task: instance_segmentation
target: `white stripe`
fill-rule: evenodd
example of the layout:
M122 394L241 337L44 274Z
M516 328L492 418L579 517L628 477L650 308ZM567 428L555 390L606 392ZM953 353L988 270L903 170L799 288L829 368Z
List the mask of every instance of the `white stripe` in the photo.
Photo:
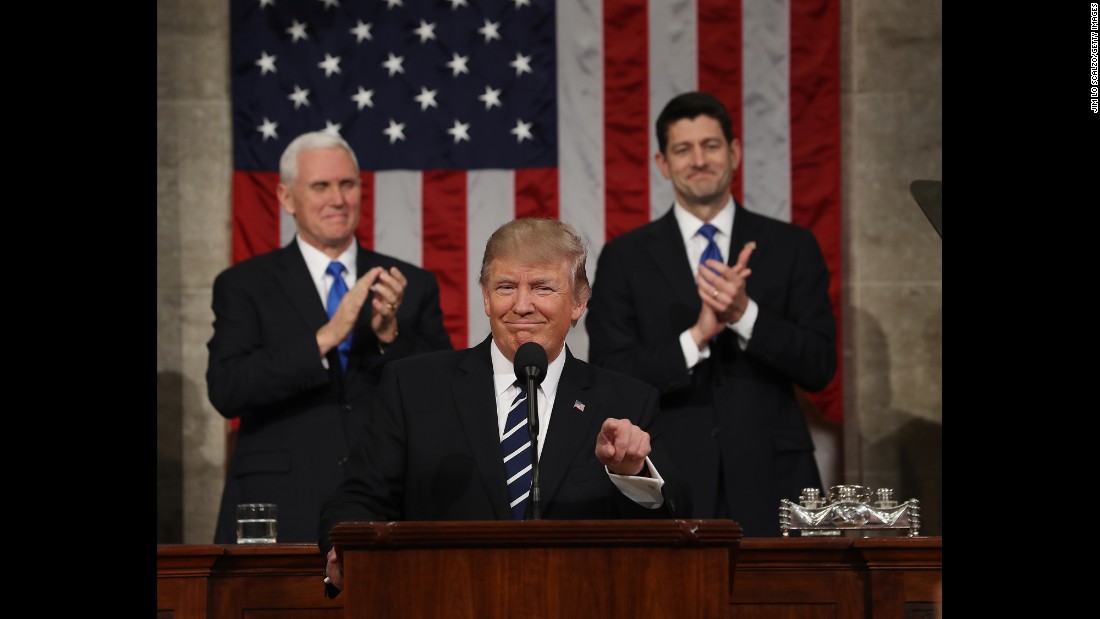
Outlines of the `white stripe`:
M486 241L498 227L513 219L515 215L514 195L515 191L514 172L510 170L481 170L467 173L467 324L468 346L474 346L490 335L489 323L485 316L484 304L479 283L481 265Z
M503 442L513 435L517 431L525 426L528 422L528 420L524 420L515 425L511 428L506 430L501 439L501 442Z
M663 2L649 2L648 7L649 37L649 122L646 129L649 136L650 220L657 219L669 209L674 200L674 192L670 182L661 174L652 157L659 151L655 128L656 119L662 109L675 95L698 89L697 13L695 0L670 0Z
M418 266L423 266L422 239L422 188L421 173L417 171L387 171L375 173L374 212L375 219L374 234L374 247L376 251L404 260Z
M503 462L507 463L514 457L519 454L526 450L531 446L530 442L524 444L513 452L504 458ZM530 469L533 467L529 464L528 467L523 470L525 471ZM509 483L516 478L514 477L508 481Z
M560 219L576 228L588 246L587 272L590 282L594 280L596 260L603 246L605 224L604 211L603 76L602 3L598 0L558 0L556 20L559 157L559 208ZM587 360L588 337L582 320L568 333L567 343L574 356Z
M525 491L525 492L510 503L510 507L514 507L521 502L527 499L530 493L530 490Z
M791 207L791 167L789 106L789 9L787 0L765 0L742 3L743 25L743 117L742 124L744 161L743 166L743 195L746 208L785 221L790 221Z

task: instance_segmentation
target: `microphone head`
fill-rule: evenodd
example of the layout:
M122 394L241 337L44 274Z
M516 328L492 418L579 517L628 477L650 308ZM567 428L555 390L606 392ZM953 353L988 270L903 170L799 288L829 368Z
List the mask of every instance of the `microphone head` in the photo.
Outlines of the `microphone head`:
M528 377L533 378L536 385L540 384L545 376L548 364L548 359L545 349L539 344L535 342L528 342L523 344L517 349L514 359L514 367L516 378L526 385Z

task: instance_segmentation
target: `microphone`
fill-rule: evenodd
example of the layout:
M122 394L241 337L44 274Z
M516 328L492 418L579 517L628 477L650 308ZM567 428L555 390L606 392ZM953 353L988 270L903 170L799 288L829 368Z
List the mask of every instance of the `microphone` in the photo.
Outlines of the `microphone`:
M538 436L539 430L537 388L545 377L548 363L546 351L541 345L535 342L526 342L517 349L514 359L514 369L517 380L526 385L528 409L528 426L532 443L532 486L530 495L533 520L541 520L538 456Z

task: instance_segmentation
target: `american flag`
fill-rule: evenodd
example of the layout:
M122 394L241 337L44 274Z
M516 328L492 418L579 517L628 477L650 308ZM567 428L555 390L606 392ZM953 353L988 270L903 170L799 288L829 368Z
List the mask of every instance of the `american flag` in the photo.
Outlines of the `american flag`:
M653 165L655 116L671 97L689 90L707 90L727 103L745 158L734 180L734 195L746 208L810 228L819 240L832 274L831 294L840 330L841 241L840 236L839 0L485 0L231 0L231 33L234 153L232 237L234 262L277 248L294 238L294 221L281 212L275 195L279 156L289 141L304 131L339 132L356 151L362 171L363 199L359 238L363 245L432 270L439 280L446 326L457 349L477 343L488 334L477 281L484 241L501 224L521 215L559 218L575 226L589 243L589 277L598 280L594 263L605 241L664 214L674 201L671 187ZM825 417L838 422L843 417L840 367L831 385L811 398ZM588 343L582 320L568 338L576 356L586 359Z

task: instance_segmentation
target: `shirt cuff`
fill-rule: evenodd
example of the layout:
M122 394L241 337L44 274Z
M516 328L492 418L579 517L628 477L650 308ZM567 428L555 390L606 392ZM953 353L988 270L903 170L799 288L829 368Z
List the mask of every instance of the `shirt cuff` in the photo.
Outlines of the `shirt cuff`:
M638 504L649 509L655 509L663 506L663 498L662 489L665 482L648 456L645 461L645 465L649 470L651 477L617 475L606 469L610 479L625 496Z
M709 341L705 344L702 350L696 345L689 329L681 333L679 340L681 345L687 368L690 370L701 361L710 357Z
M758 315L758 306L750 297L745 311L740 320L734 323L727 323L727 327L735 332L738 336L737 340L741 350L745 350L749 339L751 339L754 325Z

